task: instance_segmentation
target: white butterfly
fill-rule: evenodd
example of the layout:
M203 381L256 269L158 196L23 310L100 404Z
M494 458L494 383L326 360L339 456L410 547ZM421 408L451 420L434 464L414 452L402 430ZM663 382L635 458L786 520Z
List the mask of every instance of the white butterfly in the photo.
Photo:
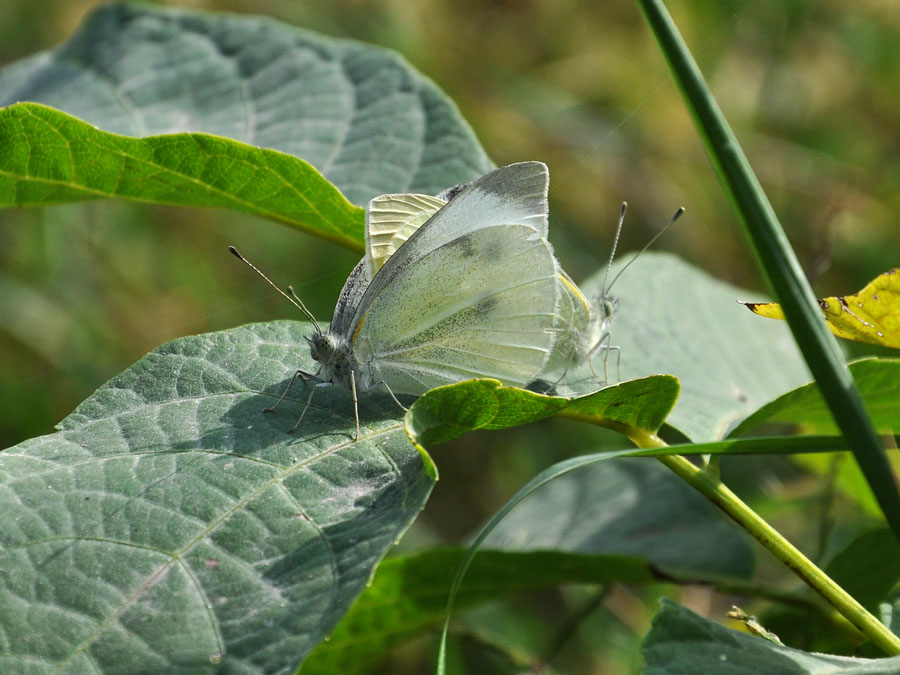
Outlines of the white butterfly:
M509 385L552 391L573 368L588 363L596 381L600 381L591 359L602 351L605 383L607 354L619 348L610 344L610 325L618 302L608 294L606 280L599 301L589 301L555 259L547 237L549 171L542 162L525 162L502 167L466 184L452 186L436 197L412 193L382 195L371 200L366 211L366 254L350 274L340 294L329 329L323 330L293 291L288 298L312 321L315 332L308 340L312 358L321 365L314 375L298 370L274 408L284 399L297 377L316 383L293 430L300 425L316 388L336 384L352 391L359 437L357 393L382 387L402 407L395 394L419 395L434 387L476 377L496 378ZM614 256L626 210L623 206L609 263ZM231 247L232 252L285 294Z
M454 197L413 229L388 256L370 254L376 235L370 234L367 253L350 275L340 295L329 329L324 331L296 296L290 299L310 319L316 332L308 339L312 358L320 364L315 375L298 370L290 384L298 377L316 382L315 387L339 385L352 391L355 407L358 393L382 387L391 394L421 394L434 387L476 377L491 377L513 386L525 386L543 374L559 335L558 314L563 293L559 268L547 237L548 168L540 162L526 162L499 168L462 187ZM305 407L294 429L302 422Z

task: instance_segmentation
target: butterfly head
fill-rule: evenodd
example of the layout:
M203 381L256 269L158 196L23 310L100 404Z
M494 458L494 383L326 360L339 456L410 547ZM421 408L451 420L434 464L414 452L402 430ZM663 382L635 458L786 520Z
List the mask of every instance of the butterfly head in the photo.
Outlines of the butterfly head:
M357 362L349 342L328 332L318 331L306 339L309 346L311 358L319 364L317 378L322 382L330 382L348 389L351 389L351 381L353 374L359 370Z
M321 331L317 331L311 336L305 338L309 346L311 358L315 361L321 364L328 363L333 359L335 352L335 342L333 336L329 333L325 333Z
M612 296L605 296L596 305L598 317L601 323L608 324L612 319L619 306L619 298Z

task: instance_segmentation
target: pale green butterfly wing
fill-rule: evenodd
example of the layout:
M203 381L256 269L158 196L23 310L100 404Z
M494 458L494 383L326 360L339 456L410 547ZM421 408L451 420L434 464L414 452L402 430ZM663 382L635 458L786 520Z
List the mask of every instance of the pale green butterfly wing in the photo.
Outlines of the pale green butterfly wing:
M554 327L556 338L552 353L539 378L550 383L560 383L569 373L573 374L577 367L586 363L605 335L608 323L595 303L589 301L570 277L560 268L558 282L560 287L557 293L560 300ZM449 201L464 192L472 183L466 183L449 188L436 197L416 194L392 194L376 197L368 204L366 223L367 257L373 275L403 243L435 213ZM527 162L498 169L494 177L506 180L503 187L508 187L509 179L512 175L523 185L538 178L541 182L548 179L546 166L536 162ZM484 176L480 188L484 191L489 178ZM480 218L475 221L479 226L483 223Z
M441 208L448 202L444 199L427 195L410 193L406 194L386 194L373 198L369 203L366 210L366 258L368 262L370 274L374 275L404 242Z
M394 393L419 394L433 387L474 377L492 377L514 386L526 386L544 367L556 337L552 329L557 311L559 270L549 243L536 228L526 224L510 223L482 227L456 238L416 259L414 264L400 264L399 256L413 239L387 262L366 293L352 338L353 350L359 364L362 390L384 381Z

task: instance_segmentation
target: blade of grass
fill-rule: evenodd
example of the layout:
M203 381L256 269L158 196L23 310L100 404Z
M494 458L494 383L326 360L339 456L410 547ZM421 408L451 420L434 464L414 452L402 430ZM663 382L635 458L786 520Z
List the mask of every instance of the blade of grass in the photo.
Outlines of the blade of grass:
M734 204L763 274L784 310L787 322L832 414L896 537L900 540L900 494L881 442L865 410L861 398L836 342L826 326L813 293L772 207L682 38L661 0L637 0L661 48L698 127L717 172Z

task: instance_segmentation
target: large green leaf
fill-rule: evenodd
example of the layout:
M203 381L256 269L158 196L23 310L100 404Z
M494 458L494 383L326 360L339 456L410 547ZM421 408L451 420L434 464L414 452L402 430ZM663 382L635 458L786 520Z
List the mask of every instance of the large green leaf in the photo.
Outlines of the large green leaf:
M107 197L116 197L166 204L230 208L270 218L362 251L364 232L364 210L349 203L340 192L305 161L277 151L261 149L221 137L195 133L133 138L104 132L87 123L43 105L23 102L0 110L0 171L0 207L48 205Z
M786 327L776 322L761 322L736 301L748 297L748 292L719 281L672 255L646 252L617 281L612 292L620 301L612 328L612 343L621 347L621 376L626 380L651 374L666 373L676 376L681 384L680 400L665 422L695 441L710 441L722 438L743 419L776 396L807 382L810 378ZM581 286L588 296L600 296L604 274L600 272ZM616 355L609 356L610 372L614 371ZM613 272L628 260L623 256Z
M652 628L645 639L642 651L646 664L644 675L694 675L698 673L714 673L718 675L742 675L752 673L777 673L781 675L808 675L823 673L847 675L892 675L900 671L900 657L874 660L851 658L810 653L779 645L766 639L735 631L697 615L665 599L661 609L654 619Z
M300 157L312 164L352 202L361 205L377 194L399 191L434 193L452 184L477 177L492 166L453 103L435 86L395 53L356 42L319 36L266 18L220 14L207 14L143 5L112 4L96 10L69 42L0 70L0 107L22 101L36 101L63 110L106 131L135 137L193 131L214 134Z
M361 400L362 434L354 443L352 403L346 391L320 392L299 431L289 435L302 391L268 416L260 411L273 402L297 367L309 366L303 340L306 324L275 322L177 340L159 348L101 388L61 424L58 433L37 438L0 453L0 632L3 636L0 672L58 669L70 672L205 672L221 662L231 672L289 672L329 632L364 587L379 560L420 511L436 476L430 460L407 442L395 403L374 396Z

